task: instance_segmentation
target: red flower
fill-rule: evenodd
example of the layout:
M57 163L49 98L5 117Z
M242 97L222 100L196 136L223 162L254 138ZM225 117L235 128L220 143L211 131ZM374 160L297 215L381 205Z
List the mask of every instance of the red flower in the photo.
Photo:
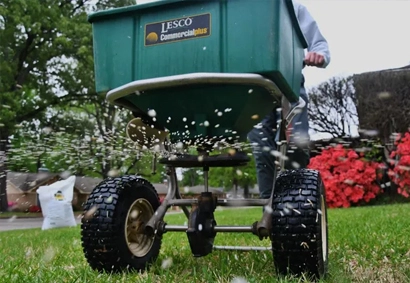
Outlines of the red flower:
M409 197L410 189L410 132L407 132L403 135L398 135L395 144L397 148L390 155L391 160L390 164L394 167L388 173L394 183L398 185L398 193L405 197Z
M352 150L349 150L347 155L349 159L354 159L358 158L358 156L356 152Z
M36 213L41 212L41 208L38 206L33 205L35 206L30 206L28 210L30 213Z
M321 154L311 159L311 161L308 167L319 171L323 180L326 190L326 195L328 207L348 207L363 200L367 202L376 197L381 191L376 182L376 170L380 168L380 164L363 160L361 156L351 149L346 149L341 145L340 145L323 150Z

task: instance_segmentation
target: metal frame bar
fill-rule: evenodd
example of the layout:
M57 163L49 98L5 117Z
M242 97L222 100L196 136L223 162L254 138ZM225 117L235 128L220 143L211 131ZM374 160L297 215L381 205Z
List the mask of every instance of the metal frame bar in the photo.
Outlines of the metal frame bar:
M145 229L149 233L154 234L158 229L169 207L174 206L181 206L186 217L189 218L190 213L186 207L198 204L198 199L182 199L177 180L175 167L169 166L167 167L168 173L168 189L167 194L162 203L157 209L155 213L148 222ZM246 206L264 206L268 205L269 201L268 199L218 199L217 204L219 206L241 207ZM253 232L252 226L247 227L237 226L217 226L214 231L221 232ZM166 231L186 231L187 226L164 225Z
M252 232L253 230L252 226L223 226L219 225L214 228L215 232L223 232L227 233L236 232ZM167 232L171 231L176 232L186 232L189 226L185 225L166 225L164 226L165 232Z
M306 105L306 104L305 100L301 97L299 97L299 99L297 103L291 107L286 106L286 104L290 104L283 96L282 102L283 116L285 116L286 126L285 124L286 127L291 123L293 119L298 113L298 111L301 111Z
M264 206L268 204L268 199L219 199L217 200L217 204L218 206L229 207L242 207L247 206L251 207L258 206ZM181 206L181 207L194 205L198 204L198 200L196 199L171 199L167 202L169 206Z
M285 133L288 127L294 118L298 113L300 111L306 106L306 102L303 98L299 97L299 100L292 108L290 103L283 97L281 103L282 101L282 116L284 116L284 120L279 124L279 151L283 157L287 154L288 141ZM285 167L285 159L281 158L279 161L279 167L280 171L283 171ZM276 180L276 174L274 178Z
M170 206L175 205L172 201L176 202L178 201L183 201L180 193L178 184L177 179L176 171L174 167L167 167L168 179L168 189L167 194L162 203L157 209L155 213L147 223L145 228L148 233L153 234L158 230L158 226L163 219L167 211ZM182 207L183 211L187 218L189 218L189 212L186 207Z
M280 100L282 93L274 82L258 74L246 73L213 73L199 72L197 73L193 73L155 78L146 79L134 81L109 91L106 96L106 100L112 104L116 104L116 100L128 95L140 92L169 87L175 87L196 84L222 84L253 85L263 87L273 96L277 99Z
M255 247L249 246L213 246L213 249L216 250L225 250L244 251L271 251L272 249L272 247L259 247L253 246Z

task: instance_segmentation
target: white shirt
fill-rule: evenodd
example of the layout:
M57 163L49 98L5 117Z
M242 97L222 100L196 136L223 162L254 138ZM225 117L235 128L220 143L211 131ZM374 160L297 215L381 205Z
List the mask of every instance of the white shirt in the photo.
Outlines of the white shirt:
M330 53L327 41L321 33L317 24L305 6L293 0L293 3L296 16L299 22L300 27L304 35L308 45L307 51L311 52L315 52L323 56L325 63L320 67L325 68L330 62Z

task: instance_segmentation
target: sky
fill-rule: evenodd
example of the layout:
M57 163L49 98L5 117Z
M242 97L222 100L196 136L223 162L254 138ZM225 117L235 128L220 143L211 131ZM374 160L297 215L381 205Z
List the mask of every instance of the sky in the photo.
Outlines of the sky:
M304 72L306 80L305 86L309 89L316 86L334 76L346 76L366 72L400 67L410 65L410 0L298 0L301 4L305 5L318 24L321 31L327 40L331 54L331 62L326 69L322 69L311 67L305 68ZM311 139L318 139L330 136L325 134L317 134L311 131ZM352 134L357 136L357 127L352 126Z
M400 67L410 64L410 0L298 0L301 4L305 5L317 22L322 33L328 41L331 54L331 63L325 70L312 67L306 68L304 72L306 79L306 87L311 88L335 76L345 76L365 72Z

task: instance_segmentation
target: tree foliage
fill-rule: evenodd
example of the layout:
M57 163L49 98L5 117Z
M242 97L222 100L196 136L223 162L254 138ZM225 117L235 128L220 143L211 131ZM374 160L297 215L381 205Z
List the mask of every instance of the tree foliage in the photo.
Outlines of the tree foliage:
M5 175L6 167L4 161L8 137L14 133L16 126L25 121L31 122L34 118L43 121L47 109L54 105L62 105L75 101L89 100L96 97L93 80L92 36L91 26L87 21L87 13L97 9L116 7L131 4L131 0L102 0L98 1L80 0L2 0L0 4L0 87L0 153L2 161L0 165L0 210L6 210L7 204Z
M410 117L408 113L410 106L410 65L402 68L361 74L354 76L354 83L358 99L358 112L361 128L370 129L376 131L383 144L390 144L390 151L394 148L393 143L395 142L391 138L393 133L406 133L410 124Z
M221 188L225 190L236 189L239 187L244 188L246 196L249 189L253 187L257 183L255 162L252 156L250 162L244 166L234 167L213 167L209 168L208 179L208 183L210 187ZM204 178L203 173L201 168L191 168L183 171L181 185L184 186L190 187L204 184ZM227 150L215 150L214 154L224 153Z
M311 90L309 93L309 101L308 114L311 125L310 128L319 133L330 133L334 138L350 137L352 134L352 126L358 126L357 109L356 105L357 99L353 86L352 77L342 78L335 77Z
M204 184L204 180L202 171L200 169L196 168L190 168L183 171L181 183L182 186L191 187L198 185L202 185Z
M163 166L159 166L156 177L151 175L151 169L152 153L140 151L126 136L125 127L128 116L126 112L119 111L117 107L102 102L94 104L88 104L82 107L71 107L55 110L54 118L48 123L47 127L40 127L31 123L24 123L23 127L18 130L12 139L9 157L9 168L16 171L22 171L37 172L40 167L44 166L53 172L59 172L68 171L72 174L83 176L92 176L104 178L121 174L139 174L145 177L159 181L163 176Z
M224 190L236 189L239 187L244 189L245 193L245 197L249 197L248 196L249 189L253 187L257 183L255 162L253 156L250 161L247 165L238 167L218 167L210 169L210 178L209 182L211 186L220 187L226 189Z

